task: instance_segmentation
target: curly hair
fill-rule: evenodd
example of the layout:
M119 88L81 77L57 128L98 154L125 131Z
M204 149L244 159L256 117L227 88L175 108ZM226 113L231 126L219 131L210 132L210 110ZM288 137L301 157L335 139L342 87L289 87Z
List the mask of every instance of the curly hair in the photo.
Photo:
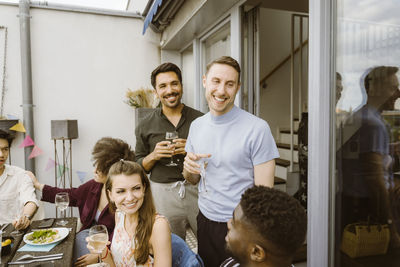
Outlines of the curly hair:
M11 144L15 136L14 135L14 134L8 132L0 129L0 139L6 139L8 142L9 147L11 147Z
M92 159L97 170L105 175L107 175L110 168L113 164L121 159L133 161L135 160L135 153L131 148L129 144L120 139L108 137L104 137L97 141L93 149L92 154Z
M138 223L135 234L135 242L136 246L134 254L135 259L138 264L144 264L147 262L150 252L150 246L149 242L151 235L156 213L149 180L142 167L137 162L121 160L112 165L109 171L106 186L107 197L109 201L111 211L115 212L116 208L115 203L112 202L109 195L112 190L113 178L117 175L122 174L128 176L135 174L138 174L141 178L141 182L145 189L143 203L138 212Z
M307 230L307 215L305 210L297 200L284 192L271 188L263 186L255 186L246 190L242 196L240 204L243 211L245 221L251 224L254 229L266 242L271 243L278 249L280 254L291 256L297 251L304 242Z
M152 71L151 76L151 83L154 89L156 89L156 76L161 73L170 72L174 72L177 76L181 84L182 84L182 76L180 68L176 65L172 63L168 62L160 65L155 69Z

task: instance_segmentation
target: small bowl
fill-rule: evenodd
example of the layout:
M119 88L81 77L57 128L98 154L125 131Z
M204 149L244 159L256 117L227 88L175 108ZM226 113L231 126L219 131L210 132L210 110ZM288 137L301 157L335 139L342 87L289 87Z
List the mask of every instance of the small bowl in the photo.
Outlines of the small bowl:
M11 241L11 243L5 246L2 246L1 251L1 256L8 255L11 251L11 249L14 244L14 238L10 236L6 236L2 237L2 242L3 242L8 239L12 240Z

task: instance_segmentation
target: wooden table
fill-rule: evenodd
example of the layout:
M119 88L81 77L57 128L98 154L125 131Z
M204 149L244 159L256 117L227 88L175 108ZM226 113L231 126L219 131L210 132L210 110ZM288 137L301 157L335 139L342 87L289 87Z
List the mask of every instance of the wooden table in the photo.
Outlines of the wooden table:
M73 217L74 218L65 218L69 223L65 226L59 226L55 223L61 219L56 219L51 227L64 227L71 228L70 232L66 238L48 252L21 252L15 251L26 244L22 239L22 235L18 240L18 244L16 242L12 252L7 257L4 262L2 257L2 266L8 266L3 264L5 262L16 261L20 257L25 254L29 254L37 256L41 255L52 254L63 253L63 258L58 260L48 261L47 263L53 263L48 266L64 267L67 266L73 266L73 251L75 239L77 222L77 218ZM32 231L32 229L37 229L41 221L33 221L31 225L27 230L28 233ZM24 266L37 266L41 263L46 263L46 262L35 262L30 264L24 264ZM9 265L12 266L18 266L16 265Z

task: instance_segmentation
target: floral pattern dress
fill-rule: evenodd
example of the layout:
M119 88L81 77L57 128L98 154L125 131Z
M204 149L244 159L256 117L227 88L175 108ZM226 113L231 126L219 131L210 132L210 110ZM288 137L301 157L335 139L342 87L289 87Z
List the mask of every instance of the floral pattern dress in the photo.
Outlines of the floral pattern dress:
M150 255L148 260L145 264L137 265L134 257L135 249L135 243L134 238L129 237L124 225L125 218L125 214L121 211L117 211L117 216L116 225L114 229L114 233L111 247L111 251L114 263L118 267L153 267L154 260ZM156 218L157 219L160 215L157 215Z

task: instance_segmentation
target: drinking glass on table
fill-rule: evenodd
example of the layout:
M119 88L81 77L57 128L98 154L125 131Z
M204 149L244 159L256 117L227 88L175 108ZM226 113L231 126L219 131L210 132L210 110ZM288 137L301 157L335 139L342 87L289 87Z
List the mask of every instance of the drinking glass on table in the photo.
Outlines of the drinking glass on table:
M166 138L165 136L166 140L167 140L171 142L171 146L173 144L173 140L178 138L178 132L174 131L172 132L166 132ZM172 154L170 162L167 164L165 165L168 166L178 166L178 164L174 162L173 157L173 156Z
M66 213L65 211L67 208L69 204L69 197L68 193L64 192L59 192L61 193L57 193L55 199L55 203L57 207L61 212L62 216L62 218L65 218ZM66 220L62 219L61 220L57 222L57 225L65 226L68 222Z
M88 245L92 248L91 251L92 251L99 254L99 264L95 266L103 266L105 267L110 265L106 264L108 263L102 262L102 252L106 247L108 240L108 232L106 226L102 225L93 225L89 230L88 241Z

